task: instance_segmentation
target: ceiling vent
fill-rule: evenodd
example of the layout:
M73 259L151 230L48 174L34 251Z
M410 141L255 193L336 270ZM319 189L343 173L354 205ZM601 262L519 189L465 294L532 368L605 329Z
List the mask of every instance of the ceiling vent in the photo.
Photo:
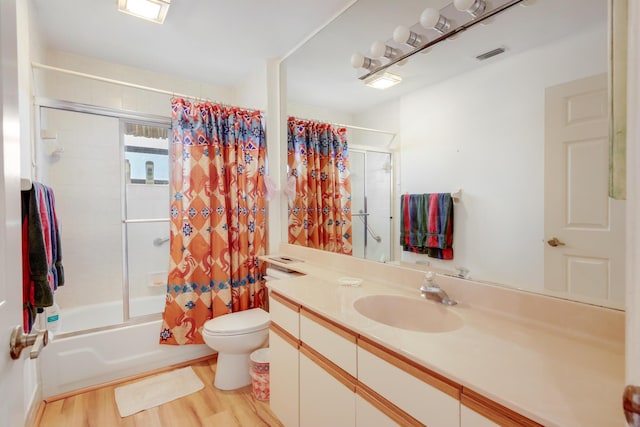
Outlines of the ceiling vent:
M500 47L484 53L477 56L476 55L476 59L482 61L490 58L497 55L504 53L506 50L504 47Z

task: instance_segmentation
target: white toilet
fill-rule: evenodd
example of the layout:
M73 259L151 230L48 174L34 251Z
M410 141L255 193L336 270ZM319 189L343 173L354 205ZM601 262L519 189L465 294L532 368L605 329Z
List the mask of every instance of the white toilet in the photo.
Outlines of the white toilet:
M203 338L207 345L218 352L217 366L213 385L220 390L231 390L243 387L251 384L249 357L253 351L264 346L268 341L269 313L259 308L254 308L217 317L204 323Z

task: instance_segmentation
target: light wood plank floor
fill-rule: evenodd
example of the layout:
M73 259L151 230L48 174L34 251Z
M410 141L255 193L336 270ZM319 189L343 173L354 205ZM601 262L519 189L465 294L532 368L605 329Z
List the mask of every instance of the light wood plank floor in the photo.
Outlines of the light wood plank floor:
M140 378L85 392L51 402L47 402L37 427L113 427L117 426L138 427L190 427L205 426L236 427L283 426L270 410L268 402L258 401L254 398L250 386L231 391L222 391L213 387L213 382L217 359L214 358L190 364L206 387L200 391L157 407L123 418L119 415L114 396L114 388L140 380Z

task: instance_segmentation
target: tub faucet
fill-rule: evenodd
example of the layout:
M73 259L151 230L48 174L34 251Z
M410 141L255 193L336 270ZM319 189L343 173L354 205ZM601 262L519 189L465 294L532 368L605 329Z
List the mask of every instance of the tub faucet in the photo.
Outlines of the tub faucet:
M430 271L425 274L425 283L420 287L421 297L428 299L447 305L451 306L457 304L457 302L449 297L447 293L441 288L439 286L434 280L435 276L433 272Z

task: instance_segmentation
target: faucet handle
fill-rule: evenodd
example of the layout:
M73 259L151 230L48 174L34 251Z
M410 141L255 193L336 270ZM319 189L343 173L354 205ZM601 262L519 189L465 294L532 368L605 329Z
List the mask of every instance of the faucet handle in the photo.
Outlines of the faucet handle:
M433 292L437 291L440 289L438 284L435 281L435 274L431 271L426 271L424 279L424 283L421 288L421 291L426 292L430 291Z

